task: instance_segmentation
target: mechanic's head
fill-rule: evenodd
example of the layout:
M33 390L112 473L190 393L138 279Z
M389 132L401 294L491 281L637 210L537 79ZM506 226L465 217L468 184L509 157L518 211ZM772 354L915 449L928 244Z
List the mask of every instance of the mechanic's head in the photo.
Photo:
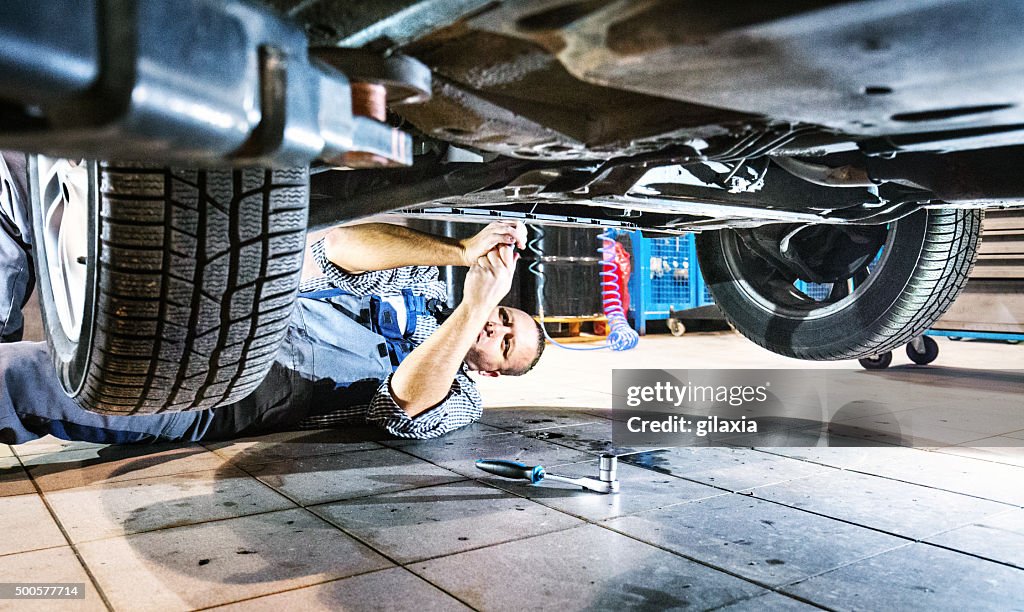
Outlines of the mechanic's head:
M503 306L499 306L490 313L488 321L465 358L465 362L470 369L486 376L510 375L517 376L524 374L534 367L539 360L545 346L543 328L527 313L519 309Z

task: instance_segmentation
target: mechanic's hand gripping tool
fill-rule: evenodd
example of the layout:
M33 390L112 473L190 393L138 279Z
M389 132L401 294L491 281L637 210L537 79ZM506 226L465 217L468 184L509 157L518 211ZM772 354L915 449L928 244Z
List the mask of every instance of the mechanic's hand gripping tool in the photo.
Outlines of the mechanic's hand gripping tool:
M547 480L577 485L585 489L601 493L619 493L619 482L617 478L617 458L613 455L605 454L599 458L599 475L598 479L586 477L576 478L547 473L543 466L528 466L520 462L496 459L481 459L476 461L476 467L482 470L505 478L527 480L534 484Z

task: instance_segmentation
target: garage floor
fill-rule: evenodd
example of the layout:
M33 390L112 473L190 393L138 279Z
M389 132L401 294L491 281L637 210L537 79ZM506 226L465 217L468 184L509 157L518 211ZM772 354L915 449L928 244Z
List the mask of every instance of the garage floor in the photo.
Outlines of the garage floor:
M1024 609L1024 410L1019 396L1006 396L1006 413L962 446L941 448L680 448L623 455L618 469L623 492L611 497L566 488L525 486L476 471L472 462L480 457L517 458L571 474L596 475L596 455L609 447L610 369L617 367L851 368L851 364L810 364L776 357L731 333L647 337L631 353L548 351L541 370L521 379L483 380L488 407L482 422L438 441L389 441L372 432L300 432L221 444L116 449L47 439L15 449L0 446L0 571L4 581L86 583L84 601L30 602L44 609L168 610L234 606L259 609L455 609L466 605L483 610L665 608L749 610L774 609ZM993 370L1024 369L1024 346L940 340L941 356L931 372L947 384L933 386L937 398L953 382L969 388L989 387ZM890 376L912 370L899 353ZM24 602L0 601L0 609L36 609Z

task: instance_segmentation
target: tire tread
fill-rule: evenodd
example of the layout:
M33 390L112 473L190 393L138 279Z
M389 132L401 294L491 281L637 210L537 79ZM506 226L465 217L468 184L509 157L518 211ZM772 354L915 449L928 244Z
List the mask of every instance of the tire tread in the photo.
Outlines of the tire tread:
M721 309L727 320L751 340L763 348L782 355L807 360L845 360L865 358L885 353L923 334L951 306L967 283L977 257L983 211L959 209L929 209L927 213L926 229L914 271L896 301L870 329L864 329L841 346L831 343L829 347L801 348L773 341L762 334L745 332L745 326L728 313L726 307ZM708 286L717 302L720 298L713 283ZM700 253L702 260L707 255Z
M270 367L287 328L287 318L298 290L305 240L308 181L305 169L183 170L105 164L101 169L101 234L95 330L84 383L77 399L96 412L125 415L214 408L240 400L256 387ZM264 321L268 314L279 316L271 325Z

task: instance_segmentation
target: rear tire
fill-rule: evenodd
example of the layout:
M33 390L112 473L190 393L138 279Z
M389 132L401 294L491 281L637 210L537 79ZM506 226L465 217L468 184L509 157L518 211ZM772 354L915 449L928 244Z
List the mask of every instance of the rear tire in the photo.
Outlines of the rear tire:
M66 392L86 409L102 413L128 415L212 408L241 400L256 388L270 368L285 333L299 283L308 213L308 169L183 170L124 164L113 165L89 163L87 254L62 259L86 263L83 298L75 302L81 315L69 325L66 305L61 312L57 302L69 293L67 277L54 273L62 242L53 238L53 188L40 172L40 158L31 161L29 170L43 317L54 363Z
M839 360L864 358L884 353L924 333L950 306L965 286L977 253L982 211L950 209L930 209L917 212L890 225L887 241L867 280L846 297L832 303L816 301L780 281L770 286L764 281L768 264L743 247L741 239L731 229L702 233L697 240L700 268L718 306L740 332L764 348L783 355L807 360Z

